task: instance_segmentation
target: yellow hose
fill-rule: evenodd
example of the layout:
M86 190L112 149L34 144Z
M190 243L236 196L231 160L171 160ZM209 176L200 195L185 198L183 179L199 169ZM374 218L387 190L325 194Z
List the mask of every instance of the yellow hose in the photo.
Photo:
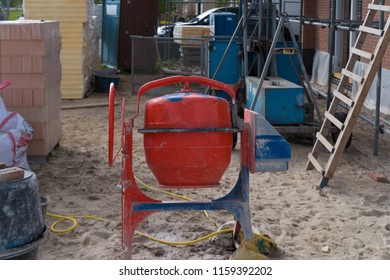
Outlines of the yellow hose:
M92 219L100 221L106 221L105 219L97 217L91 216L81 216L77 215L71 216L66 216L50 213L45 214L50 217L58 219L58 220L52 223L50 227L51 231L57 233L65 233L70 232L75 229L78 223L77 222L76 218L80 217L83 218ZM69 227L64 229L56 229L56 226L60 223L65 221L69 221L73 224Z
M214 232L194 240L188 241L176 241L178 242L173 241L169 241L158 239L154 237L136 230L135 233L146 237L152 240L163 244L170 245L182 246L191 245L195 243L203 241L215 236L219 234L232 232L234 230L231 228L227 229L225 229L220 231Z
M65 233L70 232L75 229L78 224L76 218L80 217L83 218L92 219L100 221L108 221L102 218L91 216L79 216L81 215L67 216L59 215L57 214L47 213L47 216L58 219L58 220L52 223L50 227L51 231L55 233ZM219 234L233 232L234 228L230 228L222 229L220 228L219 230L206 235L196 239L188 241L168 241L156 238L152 236L137 230L136 229L135 233L146 237L153 241L168 245L183 246L191 245L195 243L203 241L213 237ZM143 186L149 189L163 193L180 199L190 201L194 201L187 197L166 191L147 185L134 175L134 178ZM273 246L277 246L276 242L267 236L262 234L254 233L254 238L265 240L263 241L268 242ZM60 223L65 221L69 221L73 224L69 227L64 229L56 229L56 226ZM216 225L220 227L217 223L210 218L207 211L204 211L205 216Z
M156 188L146 184L137 177L134 175L133 175L136 180L143 186L149 189L166 194L167 195L178 198L184 200L188 201L192 201L194 200L185 196L180 195L170 192ZM220 226L220 225L210 218L210 217L207 211L205 209L203 212L206 217L218 227Z

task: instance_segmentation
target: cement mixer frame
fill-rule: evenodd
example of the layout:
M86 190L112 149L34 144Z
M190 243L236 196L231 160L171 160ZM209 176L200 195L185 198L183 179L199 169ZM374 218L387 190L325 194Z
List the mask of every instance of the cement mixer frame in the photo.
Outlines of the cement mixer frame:
M253 238L249 201L249 172L266 171L278 171L287 169L287 162L290 157L290 148L287 142L283 139L280 143L285 149L288 145L287 153L278 158L270 156L269 151L263 154L263 160L268 157L274 161L270 164L264 162L260 164L262 153L256 146L256 137L260 130L274 136L280 136L277 131L270 126L265 129L259 129L260 123L266 121L256 113L246 109L243 123L240 129L241 139L241 165L237 181L230 192L220 198L209 201L174 201L170 202L154 199L145 194L138 186L133 173L133 135L134 119L138 116L141 95L149 90L171 84L184 83L183 91L190 90L191 82L205 85L226 91L231 97L234 104L235 94L229 85L200 76L174 76L149 82L143 85L138 92L137 106L135 115L128 120L124 121L124 102L122 99L122 127L121 148L115 156L113 152L114 140L114 117L115 99L118 95L113 84L110 85L109 100L109 117L108 150L109 166L112 166L117 155L122 151L122 169L120 182L122 197L122 243L125 259L131 259L133 237L137 227L142 220L154 213L161 211L204 210L225 210L231 213L235 219L235 227L233 233L233 240L237 240L238 234L242 229L246 241Z

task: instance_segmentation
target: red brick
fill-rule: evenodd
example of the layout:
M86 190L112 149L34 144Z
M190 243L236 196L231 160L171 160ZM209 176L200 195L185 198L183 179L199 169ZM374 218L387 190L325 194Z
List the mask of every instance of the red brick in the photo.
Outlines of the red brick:
M21 73L22 71L22 57L20 56L15 56L11 57L11 72L14 73Z
M39 88L43 89L48 85L46 84L52 81L46 76L48 75L44 74L27 74L3 73L1 76L3 80L8 80L12 81L12 85L10 87L11 89L20 88Z
M21 38L21 31L20 26L16 25L17 24L12 24L10 29L11 33L10 39L13 40L20 40Z
M12 92L12 106L15 107L19 107L23 106L23 99L22 90L18 89L13 89Z
M10 40L11 36L10 34L12 33L10 31L11 29L9 25L1 24L1 21L0 23L0 40Z
M20 31L20 39L23 40L32 40L32 34L31 27L28 25L21 25L23 24L19 25Z
M379 172L375 171L370 171L369 173L368 171L368 176L373 180L377 182L386 182L388 181L385 175Z
M1 56L0 59L0 67L1 73L12 73L12 69L11 56Z
M46 105L46 90L43 88L38 88L33 90L33 103L34 107L41 107L45 105Z
M32 58L29 56L22 56L22 69L21 73L32 73Z
M1 93L0 94L7 109L10 107L14 106L13 105L12 91L13 90L8 89L1 91Z
M47 123L45 122L36 122L30 121L29 123L34 130L34 137L32 138L39 140L43 140L48 138Z
M33 105L33 90L31 89L24 89L22 90L23 100L23 107L32 107Z
M31 142L28 144L27 155L32 156L47 156L51 151L49 146L49 142L46 140L38 140L33 138Z

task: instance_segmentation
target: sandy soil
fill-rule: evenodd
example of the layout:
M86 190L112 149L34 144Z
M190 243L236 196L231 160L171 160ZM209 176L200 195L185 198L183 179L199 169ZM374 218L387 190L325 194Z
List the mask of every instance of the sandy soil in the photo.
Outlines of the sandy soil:
M315 171L305 171L307 156L312 147L297 138L288 138L293 152L288 171L277 173L258 173L250 175L250 204L253 227L273 238L278 244L269 257L275 259L390 259L390 184L373 182L366 174L370 171L378 171L390 178L390 140L388 136L380 136L379 157L372 156L373 138L373 127L359 120L353 134L352 145L345 153L335 175L323 193L316 188L321 176ZM115 187L119 181L121 165L119 158L111 169L107 163L107 105L88 107L92 104L107 104L108 94L96 92L82 100L64 100L62 113L63 135L60 144L47 159L46 163L30 163L30 167L37 175L40 192L50 197L48 212L68 216L75 215L100 217L105 221L77 217L78 225L73 231L66 233L51 233L39 250L39 259L122 259L121 242L121 195ZM218 230L215 223L222 224L233 220L232 216L225 211L210 211L208 220L201 211L184 211L180 212L161 212L153 214L142 222L138 229L155 237L172 241L191 240ZM229 235L219 235L214 238L188 246L176 246L164 245L140 236L134 238L133 259L229 259L234 251ZM240 151L235 147L231 164L222 179L222 187L217 189L187 190L172 190L191 198L201 200L216 198L226 194L236 181L238 176ZM142 144L142 135L135 133L133 163L135 175L148 185L154 186L156 182L145 162ZM121 80L118 91L126 97L126 114L128 118L134 111L136 98L130 94L129 76ZM174 199L158 192L145 190L149 195L163 200ZM71 223L65 222L58 225L58 229L68 228ZM136 128L142 127L142 117L136 120ZM50 224L57 220L47 215L46 222ZM146 95L145 100L152 97L154 93ZM116 106L117 118L121 107ZM119 141L119 129L116 137ZM68 109L81 106L86 107Z

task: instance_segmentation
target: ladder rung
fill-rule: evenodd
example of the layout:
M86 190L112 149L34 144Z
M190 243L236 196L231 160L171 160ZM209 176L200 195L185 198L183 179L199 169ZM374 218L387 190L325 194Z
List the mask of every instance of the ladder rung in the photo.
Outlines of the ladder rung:
M353 107L354 103L354 101L348 97L336 90L334 90L333 95L346 104L350 107Z
M309 160L316 169L319 172L323 175L325 173L324 170L321 165L314 157L311 152L310 154L309 152L308 157Z
M340 129L338 130L343 130L344 128L344 123L343 123L337 119L334 115L330 114L327 110L325 113L325 117L338 128Z
M390 6L380 5L373 4L369 4L368 7L368 9L373 10L381 11L386 12L390 12Z
M341 73L346 76L354 80L360 84L362 84L364 80L364 78L352 72L345 69L342 69Z
M374 35L381 36L383 35L383 30L369 27L365 26L360 26L359 29L359 31L369 33Z
M361 57L363 57L369 60L373 60L371 59L375 56L373 54L359 49L353 47L352 49L351 47L351 52Z
M335 149L333 145L319 132L317 132L316 136L317 138L330 153L333 153Z

